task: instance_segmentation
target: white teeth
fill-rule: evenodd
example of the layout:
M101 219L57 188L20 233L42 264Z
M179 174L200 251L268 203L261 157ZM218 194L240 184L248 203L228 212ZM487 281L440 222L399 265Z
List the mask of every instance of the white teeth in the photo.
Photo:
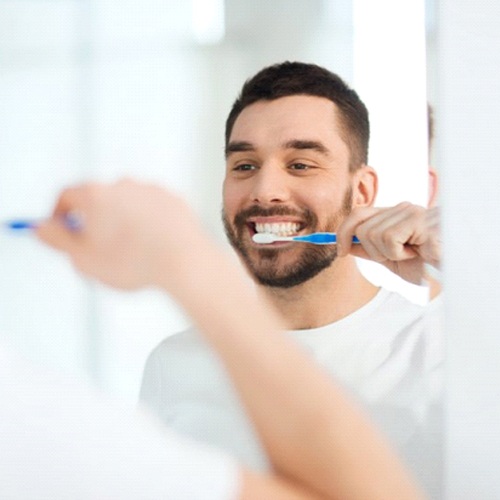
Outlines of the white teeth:
M270 233L279 236L288 236L295 235L298 231L300 227L300 224L292 222L282 222L278 223L256 223L255 228L257 233Z

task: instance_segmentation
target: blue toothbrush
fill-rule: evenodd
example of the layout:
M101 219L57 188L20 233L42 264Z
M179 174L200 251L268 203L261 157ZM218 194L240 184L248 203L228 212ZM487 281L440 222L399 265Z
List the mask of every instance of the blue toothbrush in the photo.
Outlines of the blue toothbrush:
M252 238L254 242L261 244L270 244L275 242L286 241L305 242L319 245L328 244L336 244L337 240L337 236L336 233L322 232L318 232L307 235L291 236L280 236L270 233L255 233ZM361 243L355 235L353 238L353 243Z
M8 229L17 231L34 229L39 225L39 221L32 219L17 219L15 220L3 221L2 226Z
M42 219L14 219L0 222L0 227L2 226L10 230L16 231L35 230L42 221ZM63 223L66 227L71 230L78 230L82 229L83 225L83 221L81 216L77 214L69 213L62 218Z

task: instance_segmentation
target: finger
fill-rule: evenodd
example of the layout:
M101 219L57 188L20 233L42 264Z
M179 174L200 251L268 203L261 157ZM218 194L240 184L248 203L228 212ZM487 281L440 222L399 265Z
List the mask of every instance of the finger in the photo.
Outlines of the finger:
M382 232L397 220L401 218L401 207L397 206L398 207L384 208L364 207L353 212L348 218L342 228L340 228L342 240L343 251L359 257L365 258L379 262L383 262L388 258L384 250L384 244L381 240ZM355 234L359 239L362 245L351 245L352 235ZM344 238L348 239L344 244Z
M357 235L372 259L377 261L390 260L404 260L415 256L415 252L410 245L419 245L425 241L424 209L415 205L404 203L378 213L357 228Z
M357 227L382 209L371 207L361 207L353 210L344 220L337 230L337 256L342 257L348 255L351 251L353 238L356 234Z
M437 267L439 267L441 259L441 248L440 225L440 212L438 207L428 210L426 214L426 241L423 245L421 254L425 261Z
M35 232L36 236L43 242L56 249L67 253L74 254L81 236L81 230L77 232L71 230L65 223L66 216L71 213L83 213L84 209L88 203L88 199L89 183L84 185L68 188L63 191L59 197L53 210L52 217L39 225Z
M390 259L381 254L377 253L376 250L370 250L371 253L369 253L360 245L353 245L351 248L350 255L357 257L384 265L390 269L398 274L393 268L395 266L400 262L401 262L413 259L419 255L415 252L411 247L405 249L404 254L400 254L399 259Z
M58 218L64 217L66 215L71 212L81 212L86 209L89 205L99 187L96 183L89 183L67 188L62 192L57 201L53 211L53 217Z
M427 228L430 230L434 230L439 229L440 225L440 212L439 207L434 207L434 208L427 210L426 216L426 220Z
M35 230L35 234L40 241L57 250L64 252L73 256L76 254L77 250L81 244L79 236L65 226L62 219L51 218L39 224Z

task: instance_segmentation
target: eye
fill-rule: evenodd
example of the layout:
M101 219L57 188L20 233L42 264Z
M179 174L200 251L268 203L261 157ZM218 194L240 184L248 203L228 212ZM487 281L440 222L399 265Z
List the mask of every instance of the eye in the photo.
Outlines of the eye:
M256 169L256 166L252 164L246 163L242 163L244 164L239 164L234 166L233 169L233 171L242 172L248 172Z
M291 170L300 171L305 171L310 169L313 168L312 166L304 163L297 162L290 165L289 167Z

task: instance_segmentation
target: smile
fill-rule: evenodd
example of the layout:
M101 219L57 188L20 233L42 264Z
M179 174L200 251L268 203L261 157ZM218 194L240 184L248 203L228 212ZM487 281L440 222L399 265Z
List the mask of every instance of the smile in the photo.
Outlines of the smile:
M297 234L301 227L300 223L292 222L268 222L264 223L255 223L254 228L256 233L270 233L274 235L281 236L293 236Z

